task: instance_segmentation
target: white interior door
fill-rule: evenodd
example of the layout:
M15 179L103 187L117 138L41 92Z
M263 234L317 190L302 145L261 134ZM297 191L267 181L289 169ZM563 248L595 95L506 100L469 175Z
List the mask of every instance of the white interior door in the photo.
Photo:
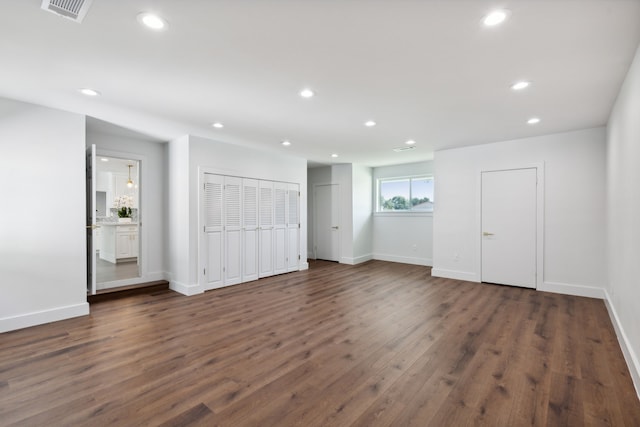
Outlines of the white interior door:
M481 281L485 282L535 288L536 284L537 187L537 168L520 169L485 172L481 173L481 211L482 233L481 256Z
M96 183L96 145L92 144L86 151L86 215L87 259L87 292L91 295L96 294L96 274L97 270L96 261L96 240L94 230L98 227L96 223L96 193L95 189Z
M273 237L274 224L273 201L273 182L269 181L260 181L259 186L259 226L260 230L259 239L259 277L266 277L274 274L273 255L273 248L274 244Z
M286 250L287 242L287 225L286 220L288 184L280 182L274 182L274 189L274 252L273 256L274 264L274 274L280 274L287 272L287 254Z
M204 224L203 231L204 235L202 252L204 257L204 271L202 272L205 278L204 286L205 290L213 289L223 285L223 203L223 176L210 174L204 174L204 196L203 211Z
M225 177L224 194L224 216L225 220L224 225L224 257L225 261L223 269L224 277L224 285L233 285L241 282L241 277L242 265L241 260L242 254L241 245L242 241L241 230L241 207L242 201L241 197L242 179L235 177Z
M258 221L258 191L259 181L251 179L243 179L243 210L242 251L243 255L242 262L242 282L258 280L258 257L259 251L258 242L259 238Z
M339 184L331 184L329 185L318 185L315 189L314 217L316 226L315 229L315 251L317 259L335 261L339 261L340 224L339 223Z
M299 267L300 256L299 245L300 226L299 219L299 198L300 196L298 184L288 184L287 209L287 271L297 271Z

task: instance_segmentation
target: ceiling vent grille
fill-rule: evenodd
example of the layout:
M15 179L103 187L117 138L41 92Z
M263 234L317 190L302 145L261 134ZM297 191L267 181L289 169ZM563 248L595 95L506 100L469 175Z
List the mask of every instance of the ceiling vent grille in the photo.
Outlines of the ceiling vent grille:
M87 12L93 1L94 0L43 0L42 3L41 8L79 23L83 20Z
M393 149L394 152L401 152L411 150L415 148L414 146L408 146L404 147L398 147Z

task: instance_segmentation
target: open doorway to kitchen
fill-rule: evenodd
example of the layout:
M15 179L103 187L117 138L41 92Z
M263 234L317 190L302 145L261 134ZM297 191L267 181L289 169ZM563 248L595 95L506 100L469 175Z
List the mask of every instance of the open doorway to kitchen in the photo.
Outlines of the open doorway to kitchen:
M98 151L95 162L96 173L94 182L96 204L95 209L96 226L94 250L95 262L96 290L100 290L127 285L141 276L140 226L142 217L140 207L141 193L140 170L141 164L140 160L101 155Z

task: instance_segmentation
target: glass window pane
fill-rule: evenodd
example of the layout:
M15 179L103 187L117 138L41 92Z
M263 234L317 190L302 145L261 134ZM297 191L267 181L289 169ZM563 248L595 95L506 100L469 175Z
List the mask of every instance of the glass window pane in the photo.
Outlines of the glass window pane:
M380 211L387 211L410 210L410 179L400 179L398 180L380 180Z
M433 179L429 178L415 178L411 180L411 209L418 211L433 211Z

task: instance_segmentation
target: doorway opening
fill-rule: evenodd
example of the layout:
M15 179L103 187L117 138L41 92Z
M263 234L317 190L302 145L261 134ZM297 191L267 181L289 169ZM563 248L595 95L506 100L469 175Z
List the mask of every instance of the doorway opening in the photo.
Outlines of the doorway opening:
M140 181L140 160L101 155L97 154L95 160L95 181L93 185L95 196L95 205L92 210L94 214L94 239L92 251L94 259L95 291L127 285L141 277L140 227L141 223L140 197L142 188Z

